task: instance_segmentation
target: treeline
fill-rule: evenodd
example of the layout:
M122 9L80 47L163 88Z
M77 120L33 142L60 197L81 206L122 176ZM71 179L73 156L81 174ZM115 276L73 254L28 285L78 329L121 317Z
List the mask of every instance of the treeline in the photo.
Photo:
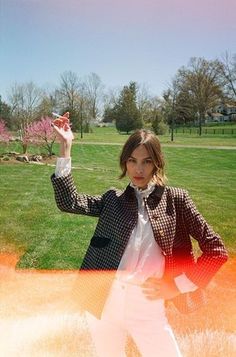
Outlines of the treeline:
M169 127L173 129L176 124L183 125L193 122L199 124L199 132L201 136L201 127L206 115L211 115L218 104L236 104L236 54L230 55L226 52L222 59L212 60L207 60L203 58L191 58L189 64L180 68L161 96L152 95L147 86L132 81L121 89L106 89L100 77L93 72L84 78L80 78L77 74L71 71L64 72L60 77L58 86L53 91L47 91L40 88L33 82L25 83L15 83L8 91L8 97L6 102L0 99L0 119L10 131L24 131L32 122L40 120L44 117L50 117L52 112L56 111L61 114L69 110L74 131L89 131L91 123L100 120L107 122L114 122L118 131L127 133L144 125L152 127L157 134L163 134Z

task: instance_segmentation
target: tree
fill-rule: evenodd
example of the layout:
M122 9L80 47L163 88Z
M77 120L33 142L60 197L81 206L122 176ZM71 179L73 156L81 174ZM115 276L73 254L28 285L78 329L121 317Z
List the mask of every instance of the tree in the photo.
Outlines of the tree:
M56 139L56 135L51 125L52 121L52 118L48 117L42 117L41 120L33 122L27 127L26 132L25 141L41 146L48 152L48 153L50 157L53 153L53 145Z
M130 82L129 86L124 86L123 90L121 91L119 99L117 105L113 108L113 112L116 123L116 127L118 131L129 133L131 131L142 127L142 123L140 113L137 107L136 100L136 82Z
M42 96L42 98L38 108L38 117L42 117L51 116L53 111L57 111L57 102L56 93L46 93L44 92Z
M6 127L5 123L1 118L0 120L0 142L3 143L8 143L11 138L11 134L8 131Z
M27 141L25 140L26 130L30 123L31 123L38 118L38 113L39 105L42 99L42 90L38 87L31 81L27 83L21 84L16 83L11 87L9 95L9 101L11 106L12 112L12 120L14 124L14 128L18 130L19 136L23 149L23 153L26 153L27 149Z
M207 111L219 104L222 99L223 95L222 86L222 82L220 74L220 65L219 61L208 61L203 58L191 58L190 62L188 67L183 67L178 71L177 75L178 81L179 91L185 94L187 98L189 98L192 108L198 117L199 127L199 135L201 135L202 127L202 122L205 118Z
M163 93L162 112L166 122L170 125L171 129L171 141L175 140L174 139L174 129L176 121L177 113L177 99L179 95L179 87L178 78L176 77L174 78L173 78L170 84L168 89Z
M20 84L15 83L10 90L9 96L9 100L12 110L12 114L15 120L16 128L21 129L29 124L29 123L38 118L38 110L40 102L41 102L43 93L42 90L31 81L31 82Z
M79 117L78 124L79 122L80 132L80 137L83 138L83 132L89 132L90 114L90 109L89 100L87 96L86 86L84 82L80 82L79 89L78 105L79 105L78 109Z
M149 123L153 118L153 99L146 84L138 84L137 87L137 106L140 113L140 115L142 122Z
M5 123L9 129L12 129L12 120L11 111L11 107L1 99L1 94L0 96L0 117Z
M220 73L224 82L224 87L226 95L231 99L235 101L236 99L236 54L232 55L231 55L226 51L224 55L223 54L222 59L220 62Z
M90 115L93 120L97 120L96 119L99 113L99 105L102 98L103 93L103 89L104 87L100 78L96 73L92 73L86 77L84 81L84 87L87 98L87 101Z
M152 128L155 134L158 135L164 135L168 129L168 125L164 122L164 119L162 113L158 112L160 113L156 113L155 117L152 121Z
M74 131L79 130L79 109L80 105L79 100L79 89L80 85L79 80L77 74L71 71L65 71L60 78L61 79L60 86L56 91L56 95L57 99L60 104L60 110L61 114L68 111L70 112L70 118Z
M155 124L161 117L161 119L164 123L166 121L164 115L163 116L162 100L158 96L154 96L149 99L149 103L146 107L146 114L145 123L151 123L152 127L154 128L156 124ZM148 106L149 104L149 108Z
M110 88L107 92L103 94L103 103L104 107L103 112L103 122L108 123L115 121L115 117L114 108L115 107L118 105L120 93L121 91L121 89L117 87L115 88Z
M146 87L147 86L141 86L140 88L139 86L138 99L138 107L141 114L142 119L145 123L146 124L151 124L151 126L156 135L163 135L168 129L168 125L167 125L163 110L163 100L157 96L151 96L148 91Z
M107 106L104 110L103 117L103 122L106 123L112 123L115 119L113 108Z
M177 94L176 98L175 111L175 123L178 125L184 125L191 122L191 123L197 119L195 107L192 96L187 92L183 91L180 90Z

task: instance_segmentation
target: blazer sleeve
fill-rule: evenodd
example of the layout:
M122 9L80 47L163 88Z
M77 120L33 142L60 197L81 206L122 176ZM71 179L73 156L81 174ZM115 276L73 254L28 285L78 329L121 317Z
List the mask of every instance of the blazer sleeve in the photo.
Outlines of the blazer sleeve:
M79 194L75 185L71 174L66 176L56 177L54 173L51 177L52 184L54 189L55 198L57 206L61 211L77 214L80 214L99 217L102 210L103 206L103 196L93 196L85 194Z
M190 236L197 240L202 253L198 258L195 265L186 274L188 278L198 286L204 288L209 282L221 266L221 265L227 261L228 255L222 240L218 234L216 234L200 213L198 211L195 205L192 200L189 196L187 191L184 191L183 208L183 218L186 230Z

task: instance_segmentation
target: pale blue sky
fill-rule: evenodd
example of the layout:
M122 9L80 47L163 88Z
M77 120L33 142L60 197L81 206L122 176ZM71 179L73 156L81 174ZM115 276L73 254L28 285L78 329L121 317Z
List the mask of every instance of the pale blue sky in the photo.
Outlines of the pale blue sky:
M7 97L7 91L14 82L21 83L32 80L40 86L47 86L51 88L59 84L60 76L64 71L69 70L76 72L81 77L92 72L97 73L107 88L126 85L131 80L147 84L153 94L160 95L176 72L179 67L187 64L192 56L214 59L221 56L226 50L232 53L236 53L236 23L235 19L236 1L230 0L124 0L0 0L0 93L5 101Z

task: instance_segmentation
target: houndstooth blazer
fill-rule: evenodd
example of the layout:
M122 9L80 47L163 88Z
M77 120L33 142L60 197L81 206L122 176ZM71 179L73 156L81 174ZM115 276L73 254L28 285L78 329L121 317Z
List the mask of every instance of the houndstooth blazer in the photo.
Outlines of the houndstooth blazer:
M195 291L182 294L171 300L180 312L186 313L191 312L203 304L205 299L203 290L220 267L227 259L227 252L221 239L212 229L198 211L186 190L165 186L156 186L154 190L145 201L146 207L153 231L154 237L165 257L165 279L171 279L183 273L200 288ZM99 196L93 196L78 193L71 174L67 176L57 177L53 174L51 178L54 189L56 202L59 209L66 212L99 217L95 231L82 263L80 270L85 271L116 272L133 229L136 225L138 217L138 205L134 190L129 184L125 190L111 189ZM86 310L93 312L97 316L101 315L102 309L112 282L113 274L108 274L108 278L104 278L105 274L101 274L96 283L91 279L91 287L87 281L86 294L79 298L81 303ZM195 260L191 241L191 237L197 240L203 254Z

